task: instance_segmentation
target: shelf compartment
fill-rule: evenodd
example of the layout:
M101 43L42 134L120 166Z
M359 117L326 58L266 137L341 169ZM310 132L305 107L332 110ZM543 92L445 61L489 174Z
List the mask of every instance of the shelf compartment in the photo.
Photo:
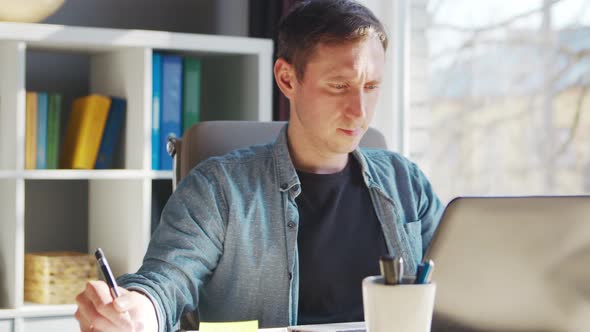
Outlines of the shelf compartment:
M25 180L25 203L27 207L25 217L25 252L70 251L93 253L96 248L102 247L108 256L114 272L117 276L122 274L136 271L140 266L146 251L150 236L151 200L151 179L101 179L79 180Z
M107 51L93 51L89 50L76 52L33 47L29 46L26 52L26 91L41 91L62 94L61 131L60 149L68 123L72 103L75 98L94 93L122 98L127 101L125 124L120 141L114 151L115 169L129 169L140 170L145 169L148 164L147 148L144 143L149 133L147 128L150 124L149 111L149 101L146 81L146 67L149 63L149 50L141 48L118 49ZM24 160L24 147L19 157Z

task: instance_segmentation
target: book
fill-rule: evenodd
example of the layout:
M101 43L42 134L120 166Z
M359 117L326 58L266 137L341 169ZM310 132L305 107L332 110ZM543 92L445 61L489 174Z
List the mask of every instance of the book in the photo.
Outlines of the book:
M166 148L168 137L181 137L182 133L182 57L175 55L162 55L162 103L160 125L160 165L159 169L164 170L172 170L172 159L169 155Z
M61 108L61 104L62 96L59 94L53 93L49 95L48 119L47 124L47 169L55 169L58 167L60 136Z
M114 168L114 155L120 145L121 141L120 137L124 127L126 110L126 100L121 98L111 97L111 104L98 153L95 166L96 169L109 169Z
M48 94L45 92L37 92L37 138L36 169L47 169L47 133L48 111Z
M28 91L26 94L26 122L25 145L25 169L36 169L36 158L37 136L37 93Z
M80 169L91 169L95 166L98 151L111 103L110 97L94 94L88 96L76 98L73 103L63 144L63 150L61 156L61 164L63 168Z
M153 53L152 58L152 148L152 169L156 170L160 169L160 127L161 105L162 75L162 56L158 53Z
M183 122L183 133L187 131L191 126L199 122L200 118L200 105L201 83L201 62L199 59L191 57L185 57L183 65L183 112L182 116Z

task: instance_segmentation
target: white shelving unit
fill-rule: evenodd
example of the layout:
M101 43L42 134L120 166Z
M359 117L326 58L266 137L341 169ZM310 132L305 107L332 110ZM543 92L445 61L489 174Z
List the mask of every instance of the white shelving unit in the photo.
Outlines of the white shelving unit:
M154 182L171 180L171 171L151 171L151 103L152 51L159 51L200 57L202 64L201 120L218 120L229 119L270 121L272 117L272 41L263 39L133 30L123 30L36 24L0 23L0 331L25 332L39 330L77 331L77 325L73 317L75 305L37 305L23 302L24 253L39 250L83 249L90 253L100 246L105 250L116 275L135 271L140 265L149 241L152 215L152 187ZM122 169L104 170L25 170L25 94L28 82L27 56L36 53L74 54L88 59L88 93L99 93L125 98L127 102L127 115L123 141L124 164ZM59 82L60 76L47 80Z

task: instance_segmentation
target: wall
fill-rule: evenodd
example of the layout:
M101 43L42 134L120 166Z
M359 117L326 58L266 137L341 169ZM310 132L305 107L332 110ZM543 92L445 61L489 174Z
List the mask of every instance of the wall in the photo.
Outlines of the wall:
M64 5L53 15L46 19L43 23L98 27L106 27L128 29L143 29L198 33L215 33L215 0L82 0L66 0Z
M99 27L106 27L126 29L142 29L178 32L248 36L248 0L124 0L68 0L55 14L45 20L44 23Z

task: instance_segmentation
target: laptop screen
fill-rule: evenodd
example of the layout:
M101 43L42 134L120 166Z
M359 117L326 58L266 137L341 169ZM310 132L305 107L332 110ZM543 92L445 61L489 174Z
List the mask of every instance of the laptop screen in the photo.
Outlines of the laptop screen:
M438 317L444 317L468 327L492 331L590 331L590 196L563 196L559 197L514 197L458 198L449 203L426 256L434 261L436 265L432 280L438 284L435 304L435 326Z

